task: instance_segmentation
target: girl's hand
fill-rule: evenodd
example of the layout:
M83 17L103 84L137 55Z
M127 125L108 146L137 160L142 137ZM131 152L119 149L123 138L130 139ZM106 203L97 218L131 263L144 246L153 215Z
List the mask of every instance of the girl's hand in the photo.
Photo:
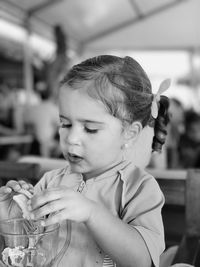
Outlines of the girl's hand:
M63 186L61 187L47 189L43 191L39 194L35 195L29 200L31 214L31 219L35 220L40 219L45 216L49 215L47 219L43 221L43 225L48 225L60 222L67 219L72 220L79 222L87 222L90 217L92 212L96 205L94 201L88 199L84 196L77 192L73 190Z
M33 191L33 187L32 185L27 183L24 181L20 180L20 181L11 180L4 186L0 187L0 218L3 219L9 219L19 217L21 217L21 210L18 206L16 202L13 200L13 196L17 194L23 194L28 191L28 192L32 193Z

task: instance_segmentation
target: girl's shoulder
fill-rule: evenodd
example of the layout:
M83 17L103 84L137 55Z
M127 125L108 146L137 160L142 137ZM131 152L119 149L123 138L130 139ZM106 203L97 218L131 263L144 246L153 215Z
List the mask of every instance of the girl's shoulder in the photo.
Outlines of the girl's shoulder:
M121 204L122 212L121 217L125 218L129 218L130 212L134 210L134 213L137 214L145 212L152 209L152 207L157 207L158 209L163 206L164 202L164 196L155 178L145 170L130 164L121 171L121 180L123 185L122 187L121 200Z
M124 183L142 183L149 180L155 180L155 178L149 173L144 169L136 166L133 162L129 162L119 171L121 175L121 179L122 179Z
M124 168L119 171L121 179L123 183L123 188L124 194L131 193L131 195L133 194L137 194L137 192L142 192L146 195L152 194L156 195L156 191L158 196L163 194L162 193L158 184L158 183L154 177L144 169L141 168L136 166L131 162L124 167Z

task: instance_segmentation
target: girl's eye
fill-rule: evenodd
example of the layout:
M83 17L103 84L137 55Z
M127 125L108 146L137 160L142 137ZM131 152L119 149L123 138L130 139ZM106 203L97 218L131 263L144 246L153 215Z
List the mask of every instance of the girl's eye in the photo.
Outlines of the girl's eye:
M94 134L98 132L98 129L92 129L85 127L85 130L87 133Z
M60 126L62 128L70 128L71 126L71 124L62 123L61 121Z

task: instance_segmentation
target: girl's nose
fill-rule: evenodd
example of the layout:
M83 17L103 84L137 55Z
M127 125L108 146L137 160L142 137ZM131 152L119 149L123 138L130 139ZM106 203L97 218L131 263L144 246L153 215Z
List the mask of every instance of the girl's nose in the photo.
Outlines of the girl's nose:
M72 128L68 130L69 131L65 134L64 138L65 142L66 142L70 145L80 145L81 143L81 135L82 137L80 129L73 127Z

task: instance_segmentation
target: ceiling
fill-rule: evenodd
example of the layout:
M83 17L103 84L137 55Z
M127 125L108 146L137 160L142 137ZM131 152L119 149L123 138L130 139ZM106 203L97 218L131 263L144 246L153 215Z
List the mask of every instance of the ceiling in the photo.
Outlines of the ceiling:
M62 27L68 38L69 46L71 50L82 52L104 53L109 50L160 49L199 49L200 45L200 0L33 0L0 0L0 18L26 28L28 20L31 31L35 32L48 39L53 40L53 26L58 25ZM15 50L14 54L20 53L20 41L16 46L16 40L11 40L5 36L0 36L0 50Z

